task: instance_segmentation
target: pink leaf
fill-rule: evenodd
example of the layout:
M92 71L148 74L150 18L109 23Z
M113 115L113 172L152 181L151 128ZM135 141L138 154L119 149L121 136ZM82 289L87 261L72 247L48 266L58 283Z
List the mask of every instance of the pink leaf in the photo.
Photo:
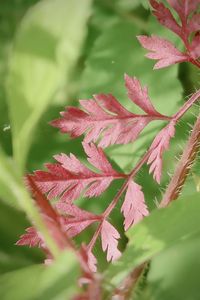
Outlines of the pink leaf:
M84 144L84 148L87 153L89 157L88 159L95 167L99 169L99 174L91 170L84 165L72 154L68 157L66 154L62 154L54 156L58 163L56 164L46 164L48 171L35 171L33 178L35 182L42 192L48 194L48 198L51 199L59 196L61 200L70 202L70 203L80 197L81 194L87 197L91 197L98 196L104 192L108 187L114 179L118 179L124 177L125 175L120 174L113 170L111 166L101 148L98 148L94 145L88 145Z
M107 261L112 261L116 260L121 256L121 252L119 251L117 247L118 243L118 238L119 240L120 236L117 230L107 221L103 221L101 232L102 247L103 251L107 251Z
M160 113L156 111L150 100L147 87L142 88L142 87L139 80L135 77L131 77L125 74L125 82L128 93L128 97L145 112L150 115L160 116Z
M190 49L191 47L190 53L193 59L198 59L200 56L200 33L197 33L193 39L192 43Z
M66 231L68 236L72 238L80 233L90 225L95 222L99 221L100 217L96 215L82 209L76 206L61 202L56 203L56 208L62 213L62 217L60 221L62 223L62 227L64 231Z
M124 224L125 230L129 229L132 224L135 224L142 219L149 214L148 211L147 206L146 206L143 192L141 190L141 186L132 181L131 181L128 186L127 191L125 197L125 199L121 208L121 210L123 214L125 219Z
M190 33L196 32L200 30L200 13L193 15L190 21L189 20L188 29Z
M168 2L174 9L179 15L182 21L185 20L183 21L187 20L188 16L197 9L200 3L199 0L167 0Z
M127 110L119 103L115 97L110 94L107 95L103 94L94 95L94 100L80 100L81 109L70 107L66 108L66 111L61 113L62 118L52 122L52 125L59 128L62 133L70 134L71 137L77 137L85 133L86 135L84 139L85 143L95 142L99 141L99 146L104 148L110 145L117 144L126 144L135 140L148 123L156 119L161 119L164 117L157 112L151 103L147 93L147 89L142 87L139 81L134 78L133 77L132 82L130 77L126 76L126 84L129 96L132 101L148 114L143 115L135 114Z
M161 24L169 29L178 35L182 37L182 30L178 23L177 23L169 9L165 7L166 6L162 3L157 2L159 1L154 0L150 0L151 5L153 8L153 13Z
M88 263L89 267L92 272L96 272L97 270L97 260L96 258L90 250L88 253Z
M83 270L85 271L85 275L88 277L87 275L92 275L89 273L98 271L97 270L97 260L95 256L93 254L90 248L89 250L88 247L83 243L82 242L80 249L80 251L82 259ZM92 276L88 276L90 277Z
M162 156L164 151L168 149L170 140L174 136L175 132L175 124L172 120L166 127L161 130L154 140L150 148L151 153L147 163L152 166L150 166L150 173L153 173L153 176L155 180L156 180L159 184L161 179L162 165Z
M177 49L174 47L172 43L162 38L152 35L151 37L145 36L138 36L138 39L143 47L152 52L147 53L146 57L150 58L151 59L155 59L159 61L155 64L154 69L159 69L174 64L179 63L184 61L188 61L189 58L186 54L182 53Z
M16 245L22 246L27 245L30 247L42 247L43 243L43 241L42 239L37 232L34 227L30 227L26 229L26 233L20 236L20 238L16 243Z

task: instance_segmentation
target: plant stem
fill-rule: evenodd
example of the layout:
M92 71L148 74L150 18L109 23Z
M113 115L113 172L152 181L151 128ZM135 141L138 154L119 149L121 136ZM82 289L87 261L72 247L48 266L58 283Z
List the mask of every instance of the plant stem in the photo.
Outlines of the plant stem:
M97 228L88 246L88 248L90 251L93 247L96 241L101 230L102 225L104 220L106 220L116 205L124 191L125 191L129 183L143 165L148 159L149 156L151 152L152 151L148 150L133 169L128 175L127 178L121 188L116 195L110 204L107 208L102 215L102 219L101 222Z
M195 60L191 58L190 61L192 64L199 68L200 68L200 62L197 60Z
M180 193L184 183L188 176L191 168L200 148L200 116L199 114L187 143L180 160L176 168L173 176L170 181L162 200L160 203L159 208L163 208L169 205L170 202L177 199ZM136 268L126 277L121 286L120 292L119 294L119 290L114 291L116 295L120 295L120 300L125 300L129 298L141 275L144 271L148 263L146 262Z
M142 157L137 164L133 169L128 175L124 183L112 201L102 215L102 217L101 221L90 242L88 245L88 250L92 250L100 232L102 227L103 221L107 219L112 211L114 209L120 198L126 189L129 183L132 179L137 173L140 169L147 161L151 153L150 147L149 149ZM169 120L170 120L176 123L182 118L182 117L189 109L198 99L200 96L200 90L197 91L197 92L192 95L189 99L179 110L179 111L170 118L169 116Z
M130 299L132 292L138 281L145 269L147 265L146 261L145 263L140 265L133 270L125 279L121 286L115 290L115 296L118 296L118 299L121 300Z
M200 148L200 116L199 116L192 130L192 132L189 138L182 155L180 160L177 165L174 173L166 190L162 200L160 204L160 207L165 207L172 201L177 199L182 189L184 183L189 173L197 154Z
M199 90L191 96L187 102L185 102L185 103L179 110L172 118L175 122L178 122L191 106L197 101L200 96L200 90Z

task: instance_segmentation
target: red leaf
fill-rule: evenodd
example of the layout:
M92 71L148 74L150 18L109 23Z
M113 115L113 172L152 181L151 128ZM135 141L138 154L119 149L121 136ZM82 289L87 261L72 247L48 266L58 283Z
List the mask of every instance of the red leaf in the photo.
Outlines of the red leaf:
M62 118L52 122L52 125L59 128L62 133L68 133L72 137L77 137L85 133L86 133L84 140L87 143L99 141L99 146L104 148L110 145L117 144L125 144L134 141L149 122L156 119L163 119L163 116L158 113L150 102L148 96L146 87L142 89L140 82L133 77L132 82L130 77L126 76L126 84L129 96L132 101L147 113L147 115L140 115L132 113L126 109L119 103L115 97L110 94L107 95L103 94L94 95L94 100L80 100L80 102L82 109L70 107L66 108L66 111L61 113Z
M108 187L113 180L124 177L125 175L117 173L112 167L108 161L102 150L94 145L88 145L84 144L84 148L86 152L89 156L88 160L96 167L99 169L99 174L89 169L84 165L72 154L68 155L64 154L54 156L58 163L56 164L46 164L48 171L35 171L33 178L38 187L40 188L43 193L48 193L48 198L51 199L59 196L61 200L70 202L70 203L80 197L81 193L87 197L92 197L97 196L104 192Z
M34 227L30 227L26 229L26 233L20 236L20 238L16 243L16 245L21 246L28 245L30 247L43 247L44 243L42 239L37 232Z
M154 140L150 148L151 153L150 155L147 163L151 165L150 168L150 173L153 173L153 176L155 180L156 180L159 184L161 179L162 165L162 156L164 151L168 149L170 140L174 136L175 132L175 124L172 120L166 127L161 130Z
M161 24L171 30L179 36L180 36L184 43L189 37L190 33L194 32L199 30L199 14L192 16L191 20L189 20L190 15L197 9L200 3L199 0L167 0L171 7L176 11L179 16L181 21L181 26L177 23L169 9L162 3L157 2L159 1L154 0L150 0L150 2L153 8L153 13Z
M146 56L147 57L151 59L156 59L159 61L155 64L154 69L159 69L167 66L185 61L188 61L189 58L186 54L182 53L176 48L175 48L171 42L162 38L152 35L151 37L145 36L138 36L138 39L143 47L152 52L147 53Z
M88 253L88 263L89 267L92 272L96 272L97 270L97 260L96 258L90 250Z
M197 14L193 15L191 19L188 24L188 29L190 33L196 32L200 30L200 15L198 12Z
M200 33L197 33L193 39L192 43L190 49L191 47L190 53L193 59L198 59L200 56Z
M91 213L80 208L74 205L70 205L62 202L56 203L56 207L61 213L65 213L64 214L61 219L62 225L63 230L66 231L68 236L72 238L80 233L91 224L100 220L100 216Z
M146 86L143 89L142 87L139 80L135 77L131 77L126 74L125 75L125 83L128 93L128 97L145 112L150 115L155 116L160 116L160 113L156 111L150 100L148 93L148 90Z
M182 37L183 33L182 34L182 29L176 21L173 16L169 9L165 7L166 6L162 3L157 2L159 1L154 0L150 0L151 6L154 8L153 13L161 24L169 29L178 35Z
M188 16L197 9L200 3L199 0L167 0L168 2L174 9L179 15L182 21L183 20L187 20Z
M125 230L129 229L131 225L136 223L142 219L149 214L148 211L147 206L146 206L143 192L141 190L141 186L132 181L131 181L128 186L127 191L125 197L125 199L121 208L121 210L123 214L125 219L124 224Z
M103 221L101 232L102 247L103 251L107 251L107 261L113 261L117 259L121 256L121 252L119 251L117 247L118 243L118 238L119 240L120 236L117 230L107 221Z
M71 245L69 241L67 236L65 234L62 229L60 221L60 217L40 190L37 186L32 177L33 176L27 175L26 178L26 182L32 194L33 198L39 209L42 217L43 221L48 229L49 233L57 246L58 246L60 250L62 250L70 246L71 248ZM38 235L43 241L43 237L40 236L40 233L36 233L37 232L32 229L31 233ZM48 250L46 246L44 240L44 243L40 245L43 249L47 249Z

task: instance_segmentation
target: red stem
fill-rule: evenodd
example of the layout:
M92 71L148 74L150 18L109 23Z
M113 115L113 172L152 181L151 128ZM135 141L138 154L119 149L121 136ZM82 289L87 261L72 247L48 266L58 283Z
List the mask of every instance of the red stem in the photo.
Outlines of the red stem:
M112 201L102 215L102 217L101 221L90 242L88 245L88 250L92 250L101 231L102 225L104 220L106 220L112 211L115 207L124 191L125 191L130 181L135 176L142 166L146 163L151 152L150 148L139 161L132 171L128 174L127 178L121 188L116 195ZM200 96L200 90L197 91L197 92L192 95L189 99L179 110L176 114L172 116L171 121L177 123L182 117L196 101L197 101Z
M177 199L182 189L184 183L189 173L194 161L200 147L200 116L199 116L194 126L191 134L186 145L180 160L178 163L174 173L166 190L162 200L160 204L160 207L165 207L172 201Z
M199 90L191 96L187 102L185 102L185 103L180 109L172 118L176 123L178 122L187 111L196 101L200 96L200 90Z

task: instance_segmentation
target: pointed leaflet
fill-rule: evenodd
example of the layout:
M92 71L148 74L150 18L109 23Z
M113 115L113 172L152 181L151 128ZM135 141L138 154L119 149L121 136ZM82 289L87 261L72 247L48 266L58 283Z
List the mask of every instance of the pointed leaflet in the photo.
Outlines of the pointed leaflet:
M42 247L42 246L44 243L42 239L37 232L34 227L30 227L26 229L26 233L20 236L20 238L16 243L16 245L21 246L28 245L30 247Z
M197 33L194 38L191 44L190 51L190 55L191 55L193 59L198 59L200 56L200 33Z
M150 173L153 173L153 176L155 180L156 180L159 184L161 179L162 165L162 156L164 151L168 149L170 140L174 136L175 132L175 124L172 120L166 127L161 130L154 140L150 148L151 153L148 160L147 164L151 165L150 166Z
M183 1L177 0L167 0L168 2L174 9L179 15L182 21L183 20L187 20L188 16L197 9L200 4L199 0L181 0Z
M145 112L150 115L154 116L160 116L160 113L156 111L151 102L148 93L148 91L147 87L142 88L142 87L139 80L135 77L131 77L126 74L125 75L125 83L128 93L128 97Z
M92 272L96 272L97 270L97 260L96 258L90 250L88 253L88 263L89 267Z
M118 238L119 240L120 236L117 230L107 221L103 221L102 227L101 229L101 233L102 247L103 251L107 251L107 261L113 261L117 259L121 256L121 252L119 251L117 247L118 243Z
M26 183L28 187L31 192L37 206L40 211L41 216L49 234L59 249L62 250L68 246L69 246L68 241L68 237L65 235L60 222L60 217L55 210L51 205L44 195L43 195L31 176L27 174L26 179ZM20 237L20 239L17 243L17 245L28 245L31 247L37 246L42 248L46 251L51 251L51 249L48 250L48 242L46 246L45 235L44 237L32 227L26 229L26 233Z
M151 59L155 59L159 61L155 64L154 69L159 69L174 64L189 60L189 58L186 54L182 53L176 48L174 46L171 42L162 38L152 35L151 37L145 36L139 36L137 37L139 41L144 48L148 50L150 50L150 52L146 54L146 58L147 57Z
M67 107L65 112L60 113L63 118L52 121L52 125L59 128L62 133L68 133L72 137L77 137L85 133L86 135L84 141L88 143L99 141L99 146L104 148L110 145L117 144L125 144L134 141L149 122L159 118L163 120L163 116L158 113L150 102L148 96L146 86L143 90L139 81L133 78L131 83L131 77L126 76L126 85L128 90L128 94L131 100L148 114L140 115L132 113L126 109L119 103L115 97L110 94L102 94L94 95L94 99L86 100L80 100L81 108Z
M125 199L121 208L121 210L125 218L124 225L125 230L128 230L131 225L136 223L142 219L149 214L148 211L147 206L146 206L143 192L141 190L141 186L132 181L128 184L128 186L127 191L125 197Z
M194 14L190 20L188 24L188 29L190 34L191 33L196 32L200 30L200 13L196 13L198 14Z
M181 21L181 26L177 23L169 9L165 7L165 5L154 0L150 0L151 6L154 8L153 13L161 24L166 27L173 31L175 33L182 39L188 49L189 38L190 34L199 30L200 28L200 22L199 20L200 16L197 12L197 14L193 14L195 12L200 4L199 0L181 0L183 1L175 0L167 0L171 7L176 11L179 16ZM192 17L190 19L191 13L192 15L193 13Z
M74 205L70 205L66 203L60 202L56 203L56 207L62 215L61 221L63 230L66 231L68 236L72 238L80 233L86 228L93 223L100 220L100 217L96 215L82 209Z
M150 0L151 5L153 8L153 13L161 24L169 29L178 35L182 37L183 35L182 30L179 24L177 23L169 9L165 7L166 6L162 3L157 2L159 1L154 0Z
M33 178L35 182L42 192L48 194L48 198L51 199L56 197L60 197L60 200L70 202L70 203L80 197L81 193L82 194L87 197L91 197L98 196L106 190L113 180L124 177L125 175L117 173L112 167L101 149L92 144L89 145L83 144L85 152L87 153L89 157L88 159L93 165L99 169L99 174L91 170L84 165L71 153L69 157L65 154L62 154L54 156L58 163L54 164L46 164L48 171L35 171Z

